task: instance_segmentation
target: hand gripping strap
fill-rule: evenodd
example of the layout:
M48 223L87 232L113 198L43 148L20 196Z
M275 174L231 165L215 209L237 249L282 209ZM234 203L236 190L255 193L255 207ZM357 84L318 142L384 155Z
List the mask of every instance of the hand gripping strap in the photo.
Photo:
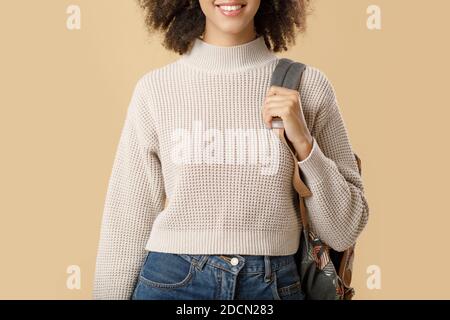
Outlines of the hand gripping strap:
M272 128L277 131L278 135L282 141L288 148L294 160L294 166L293 185L299 196L300 211L303 227L308 228L308 220L306 214L306 209L303 198L311 196L312 194L308 187L305 185L300 176L300 171L298 163L299 160L290 141L286 138L282 119L278 117L274 117L272 121ZM300 83L302 74L306 67L304 64L285 58L281 58L276 66L271 79L271 86L273 85L287 88L295 90L299 90Z

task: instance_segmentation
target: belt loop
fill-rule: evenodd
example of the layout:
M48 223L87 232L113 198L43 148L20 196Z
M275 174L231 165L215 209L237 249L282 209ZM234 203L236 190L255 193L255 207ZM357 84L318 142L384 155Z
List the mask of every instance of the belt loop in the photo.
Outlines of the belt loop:
M202 270L207 261L209 257L209 255L195 255L193 256L197 259L193 260L195 261L194 265L200 270L198 271L202 271Z
M264 281L266 282L270 282L272 277L271 263L270 256L265 255L264 257L265 267L265 274Z

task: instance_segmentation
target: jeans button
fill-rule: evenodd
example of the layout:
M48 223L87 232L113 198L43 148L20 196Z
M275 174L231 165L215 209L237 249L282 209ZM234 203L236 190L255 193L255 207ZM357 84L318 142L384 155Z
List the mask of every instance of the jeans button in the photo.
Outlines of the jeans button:
M239 264L239 262L238 258L234 257L233 257L230 262L233 266L235 266Z

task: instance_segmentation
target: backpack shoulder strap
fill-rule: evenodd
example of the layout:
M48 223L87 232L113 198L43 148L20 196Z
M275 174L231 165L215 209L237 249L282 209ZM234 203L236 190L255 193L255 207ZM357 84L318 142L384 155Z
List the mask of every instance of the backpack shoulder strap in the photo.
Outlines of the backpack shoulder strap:
M362 162L359 156L355 153L354 154L358 167L359 174L362 175Z
M281 58L278 62L272 75L271 81L271 85L283 87L291 89L298 89L299 87L302 75L306 67L306 65L302 63L293 61L293 60L286 58Z
M271 85L283 87L296 90L299 90L302 74L306 67L304 64L285 58L280 58L272 75L271 81ZM278 130L278 134L283 143L287 146L294 160L295 165L294 167L293 184L295 189L300 197L300 210L302 217L303 226L307 228L308 222L306 215L306 209L303 202L303 197L308 197L312 195L310 190L301 179L297 157L294 152L294 150L289 141L285 136L283 123L281 118L275 116L272 121L272 128Z
M307 66L302 63L296 62L287 58L280 58L273 72L270 85L273 86L277 86L291 89L295 90L299 90L299 88L303 72ZM274 117L272 121L272 128L284 128L283 124L282 119L278 117Z

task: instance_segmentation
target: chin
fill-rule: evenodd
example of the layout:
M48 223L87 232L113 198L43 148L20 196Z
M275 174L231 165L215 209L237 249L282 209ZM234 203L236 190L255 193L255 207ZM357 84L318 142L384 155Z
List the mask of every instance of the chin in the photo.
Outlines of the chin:
M217 26L218 28L219 29L224 33L236 35L242 33L245 29L246 26L244 24L234 23L224 23L226 24L221 24Z

